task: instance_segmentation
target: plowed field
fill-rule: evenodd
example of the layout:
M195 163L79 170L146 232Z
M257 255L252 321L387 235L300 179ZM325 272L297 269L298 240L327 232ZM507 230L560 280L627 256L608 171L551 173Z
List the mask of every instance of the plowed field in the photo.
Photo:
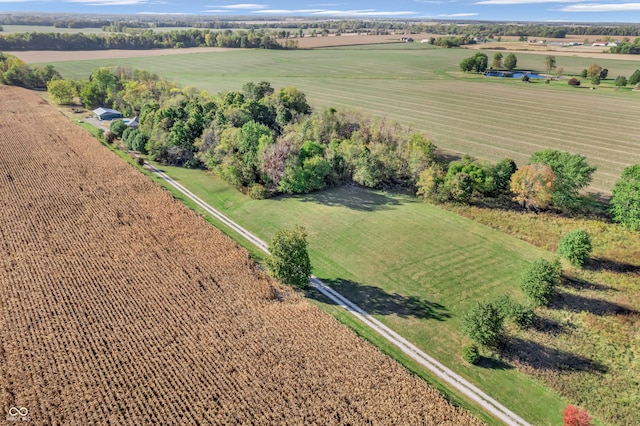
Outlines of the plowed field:
M14 408L27 408L30 424L65 425L112 424L366 424L479 424L477 420L449 405L439 394L305 300L284 289L257 270L245 251L58 113L35 94L16 88L0 86L0 415L10 420L24 415Z

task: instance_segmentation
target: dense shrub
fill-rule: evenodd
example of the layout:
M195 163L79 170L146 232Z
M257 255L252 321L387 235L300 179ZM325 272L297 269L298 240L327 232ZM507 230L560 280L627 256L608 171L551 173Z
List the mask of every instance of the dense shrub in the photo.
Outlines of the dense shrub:
M300 287L305 287L309 284L309 280L311 275L311 265L307 249L306 233L303 227L297 226L290 230L281 230L276 232L269 245L269 250L271 255L267 257L266 262L267 267L271 275L283 283Z
M264 199L268 197L268 192L266 188L262 185L257 183L254 183L250 188L248 195L253 199Z
M127 126L122 119L119 119L111 121L110 126L110 131L118 138L122 138L124 131L128 128Z
M111 144L115 141L116 137L115 133L111 132L112 131L107 131L105 134L105 141L107 144Z
M640 164L625 167L620 179L616 183L610 203L610 209L613 220L632 230L640 231Z
M463 319L463 332L475 342L481 345L490 347L496 345L502 336L503 330L503 324L504 318L497 307L493 304L488 302L478 302L473 308L466 313Z
M545 259L541 259L534 262L524 273L520 281L520 287L525 294L535 306L546 306L548 303L556 287L560 282L561 275L560 264L556 259L553 263Z
M580 86L581 82L580 80L574 77L568 80L568 84L571 86L576 86L574 87Z
M508 319L519 327L524 328L529 327L533 321L535 315L532 308L529 306L521 304L512 300L509 295L506 294L499 297L494 303L494 304L498 309L503 318Z
M568 233L560 240L557 252L558 254L569 261L573 266L581 267L589 257L592 247L590 235L584 229L578 229Z
M587 411L573 405L568 405L563 412L563 426L591 426L591 418Z
M467 362L475 366L480 360L480 356L478 348L476 344L472 344L463 347L462 354L462 358Z

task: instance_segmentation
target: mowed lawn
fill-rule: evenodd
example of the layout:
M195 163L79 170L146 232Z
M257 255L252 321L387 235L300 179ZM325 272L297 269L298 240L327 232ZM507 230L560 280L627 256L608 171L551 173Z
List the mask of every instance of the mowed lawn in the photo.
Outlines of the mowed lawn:
M214 93L239 89L248 81L270 81L275 88L293 85L303 91L314 109L330 107L357 108L379 117L385 117L424 132L439 147L453 154L469 154L492 162L508 156L520 164L525 164L531 153L548 147L583 154L598 168L590 190L608 194L625 166L640 162L640 143L633 125L634 119L640 112L640 94L626 90L616 91L604 84L595 91L587 87L571 88L563 80L546 85L542 82L525 83L516 80L470 76L460 73L458 63L476 52L468 49L440 49L396 44L376 47L282 51L262 50L217 52L153 57L52 63L67 78L86 79L94 68L101 66L122 66L148 70L186 86L192 86ZM557 56L558 66L575 73L595 62L609 69L609 76L630 75L639 65L634 61L608 60ZM518 68L544 70L544 55L518 53ZM486 51L491 59L494 52Z
M488 393L534 424L560 424L565 402L553 392L504 363L486 361L482 367L469 366L461 358L461 348L469 342L460 332L462 315L478 301L491 299L508 292L517 300L522 297L517 287L517 281L523 269L532 261L550 254L519 240L434 206L418 202L414 197L346 186L300 197L281 197L265 200L253 200L228 186L218 178L202 171L163 166L162 169L203 199L267 242L275 231L298 224L307 228L310 253L315 274L386 324L442 362L473 381Z

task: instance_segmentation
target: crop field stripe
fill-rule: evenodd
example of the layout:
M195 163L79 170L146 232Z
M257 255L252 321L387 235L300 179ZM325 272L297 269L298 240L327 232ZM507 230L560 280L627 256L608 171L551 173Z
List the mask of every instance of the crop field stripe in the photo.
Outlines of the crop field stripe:
M348 311L369 327L374 330L409 356L468 397L509 426L528 426L529 424L523 419L486 394L474 385L428 355L360 308L316 277L312 276L310 284L328 298ZM229 226L260 249L269 254L268 245L257 237L225 216L166 174L149 163L145 162L145 166L180 191L210 214Z

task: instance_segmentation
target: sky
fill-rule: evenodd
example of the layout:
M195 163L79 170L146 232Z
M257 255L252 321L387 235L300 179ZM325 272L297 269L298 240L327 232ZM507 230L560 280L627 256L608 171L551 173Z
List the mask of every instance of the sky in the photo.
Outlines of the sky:
M106 14L191 14L226 17L232 16L279 17L354 18L360 19L373 18L460 20L558 22L615 22L640 23L640 2L625 2L621 0L415 0L369 1L363 0L326 2L278 0L268 0L256 3L243 3L208 0L0 0L0 12L38 12Z

